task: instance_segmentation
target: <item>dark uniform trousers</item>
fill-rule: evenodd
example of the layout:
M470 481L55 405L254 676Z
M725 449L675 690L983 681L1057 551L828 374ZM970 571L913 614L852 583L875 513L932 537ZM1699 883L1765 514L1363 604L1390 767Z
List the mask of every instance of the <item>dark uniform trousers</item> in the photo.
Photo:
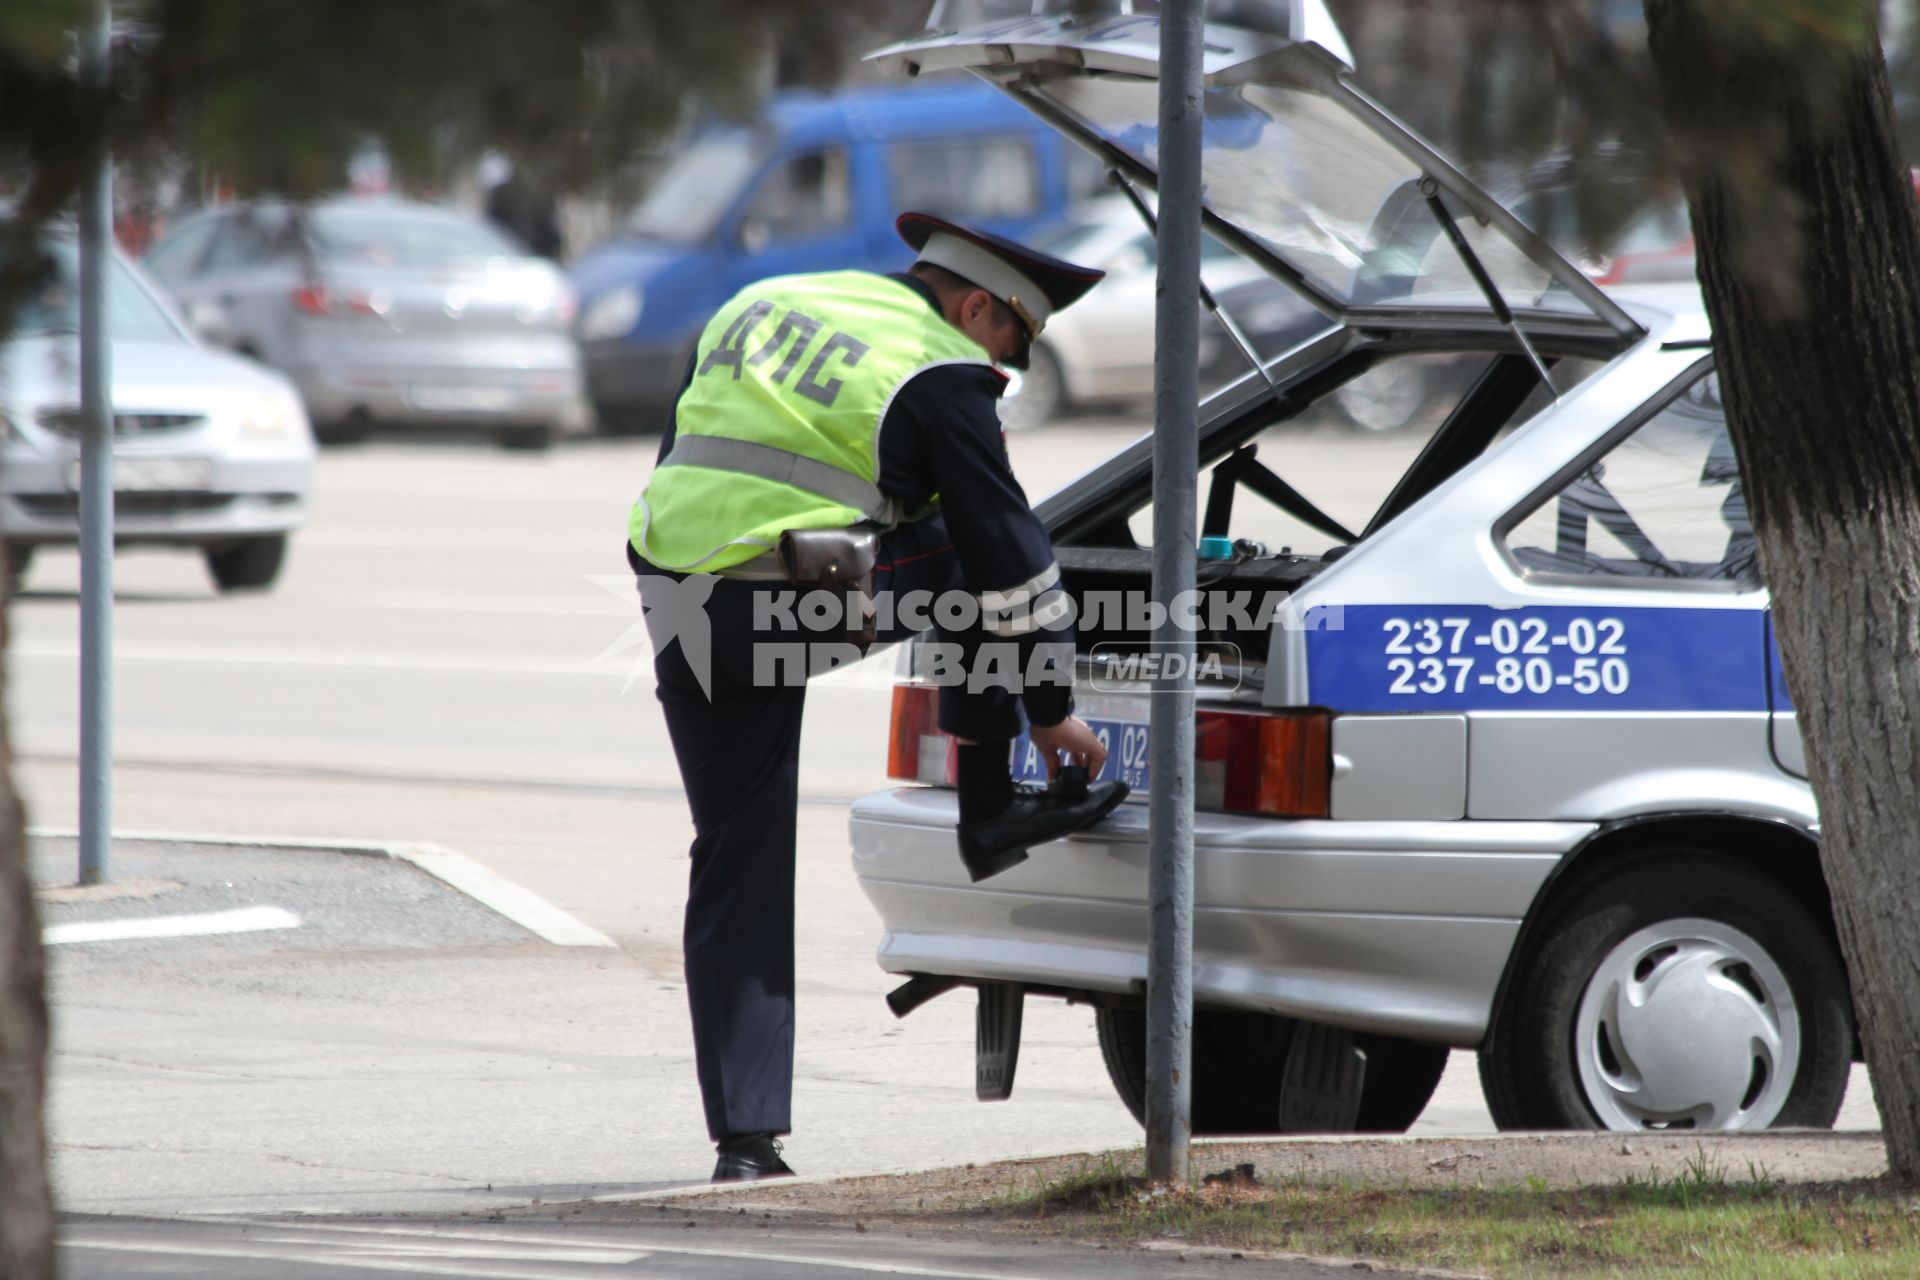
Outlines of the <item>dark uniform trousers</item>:
M696 829L684 930L685 969L700 1084L710 1136L789 1132L794 1040L794 914L799 751L806 686L756 684L755 645L761 642L792 645L794 631L755 631L755 593L794 591L783 584L722 578L707 601L711 641L710 699L678 642L655 654L657 688ZM895 592L960 590L957 564L938 516L893 530L883 541L875 589ZM1011 741L1023 727L1017 697L996 686L970 694L959 688L941 689L941 727L976 742ZM978 628L943 635L970 656L985 636Z

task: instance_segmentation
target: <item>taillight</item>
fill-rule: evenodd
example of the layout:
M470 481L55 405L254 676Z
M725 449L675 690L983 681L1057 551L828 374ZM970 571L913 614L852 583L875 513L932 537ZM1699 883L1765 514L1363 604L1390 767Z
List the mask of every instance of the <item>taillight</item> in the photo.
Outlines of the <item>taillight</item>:
M332 311L332 301L324 288L317 286L303 286L292 290L291 301L295 309L311 315L324 316Z
M1199 809L1284 817L1327 817L1330 811L1331 754L1329 713L1316 710L1289 710L1276 712L1202 709L1196 713L1195 804Z
M957 780L957 743L938 728L938 687L931 685L899 684L894 687L889 748L888 776L896 779L938 785L953 785Z
M309 285L295 288L291 295L292 305L301 312L317 316L335 315L343 312L383 318L391 308L391 298L381 291L334 294L321 285Z
M1280 817L1327 817L1330 812L1331 761L1329 712L1313 709L1262 710L1201 708L1195 715L1195 802L1200 810ZM938 687L931 685L902 683L894 688L887 774L896 780L951 786L957 779L956 742L938 728ZM1127 732L1146 719L1146 699L1140 699L1141 716L1122 725L1094 718L1095 732L1105 732L1115 751ZM1135 778L1119 771L1119 762L1111 759L1103 776Z

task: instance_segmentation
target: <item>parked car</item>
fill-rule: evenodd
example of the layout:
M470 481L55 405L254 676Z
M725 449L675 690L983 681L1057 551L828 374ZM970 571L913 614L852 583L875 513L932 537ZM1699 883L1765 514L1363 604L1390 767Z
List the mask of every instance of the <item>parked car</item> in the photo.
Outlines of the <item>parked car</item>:
M283 566L289 535L304 522L315 448L298 395L287 379L250 361L202 347L138 269L116 252L107 276L114 439L115 544L185 546L200 552L221 591L269 587ZM78 542L80 441L76 246L71 234L54 234L46 242L55 272L16 316L12 336L0 350L0 537L6 547L6 569L16 582L25 574L38 546Z
M1090 306L1073 308L1054 316L1032 348L1029 369L1019 373L1001 402L1001 419L1009 430L1041 425L1072 409L1093 404L1138 404L1152 397L1157 254L1156 236L1126 197L1106 197L1080 209L1066 225L1033 241L1035 247L1060 258L1106 271ZM1202 276L1217 291L1244 279L1265 278L1256 268L1213 237L1202 237Z
M1020 238L1060 221L1074 197L1100 188L1099 165L985 85L965 81L851 90L831 96L795 92L776 95L755 124L718 124L695 134L666 167L621 235L583 256L569 274L581 301L577 329L597 417L603 430L657 430L677 393L692 344L715 309L742 286L763 277L827 269L904 270L912 256L893 229L899 212L919 209Z
M1492 1119L1502 1128L1702 1129L1832 1125L1857 1047L1852 1002L1818 856L1819 820L1776 651L1701 300L1687 284L1604 290L1352 85L1343 62L1320 46L1210 25L1204 187L1215 230L1292 286L1322 322L1271 366L1281 394L1247 374L1203 403L1198 418L1207 533L1250 540L1203 570L1194 796L1194 1124L1202 1131L1405 1129L1427 1104L1452 1047L1476 1049ZM1023 997L1062 997L1092 1005L1113 1087L1137 1116L1143 1113L1147 899L1151 637L1122 597L1149 590L1152 439L1130 445L1039 505L1081 619L1080 711L1111 747L1103 776L1128 779L1137 797L1108 820L975 887L954 854L954 746L937 728L935 688L918 680L896 690L890 772L908 784L856 801L850 822L854 871L881 918L880 966L912 979L893 1001L902 1011L954 984L978 988L982 1092L1010 1086ZM1150 182L1158 42L1153 16L1075 22L1051 18L917 41L880 54L887 62L972 69ZM1427 383L1425 439L1295 487L1281 482L1295 425L1345 388L1407 360L1455 373ZM1016 770L1034 779L1043 765L1026 740L1013 745ZM1512 320L1474 283L1478 263Z
M587 415L576 348L570 333L575 301L560 272L480 219L456 210L383 196L359 196L300 206L267 199L221 205L181 222L144 259L204 338L272 365L294 379L322 443L357 442L379 423L489 429L508 447L542 449L560 432L585 429Z

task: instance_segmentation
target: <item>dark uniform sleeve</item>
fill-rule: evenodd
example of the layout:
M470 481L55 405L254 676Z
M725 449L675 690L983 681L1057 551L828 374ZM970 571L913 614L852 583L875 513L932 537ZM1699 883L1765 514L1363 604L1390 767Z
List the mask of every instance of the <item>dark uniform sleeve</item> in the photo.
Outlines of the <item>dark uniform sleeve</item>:
M937 495L964 589L980 599L985 640L1015 641L1020 647L1021 670L1029 670L1036 644L1061 645L1071 655L1074 635L1072 601L1062 588L1049 536L1011 470L996 407L1004 382L1001 374L977 365L947 365L927 369L910 380L896 396L881 429L879 487L909 510ZM1029 721L1041 725L1057 724L1071 712L1071 688L1063 682L1026 683L1021 695Z

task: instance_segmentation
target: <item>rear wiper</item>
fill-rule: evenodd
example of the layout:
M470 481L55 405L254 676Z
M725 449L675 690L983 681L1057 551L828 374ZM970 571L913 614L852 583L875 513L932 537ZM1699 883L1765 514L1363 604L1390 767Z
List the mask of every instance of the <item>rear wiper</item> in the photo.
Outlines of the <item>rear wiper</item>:
M1263 464L1253 464L1258 476L1251 470L1241 478L1257 493L1308 526L1350 543L1358 540L1356 536ZM1200 278L1198 285L1200 298L1245 358L1262 376L1278 408L1287 408L1287 395L1265 363L1259 357L1239 326L1220 305L1204 280ZM1157 236L1157 219L1133 183L1117 167L1109 170L1109 180L1123 191L1150 232Z
M1419 188L1431 212L1478 286L1497 319L1511 331L1550 394L1558 401L1559 393L1546 366L1521 328L1504 298L1441 199L1439 184L1430 176L1422 176Z

